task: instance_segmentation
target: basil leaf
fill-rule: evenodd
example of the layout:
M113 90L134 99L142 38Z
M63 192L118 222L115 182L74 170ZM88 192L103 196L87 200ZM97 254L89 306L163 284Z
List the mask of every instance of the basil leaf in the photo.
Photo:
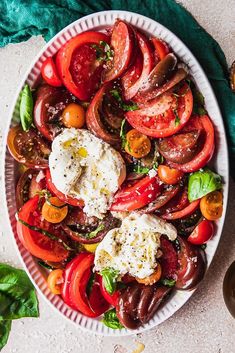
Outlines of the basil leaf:
M180 119L178 115L177 110L174 110L175 119L174 123L176 127L180 125L181 123Z
M120 272L112 268L106 268L101 271L102 278L103 276L103 281L105 288L109 294L113 294L116 289L117 284L116 280L118 276L119 273Z
M138 174L146 174L148 173L150 169L148 167L144 167L139 164L135 165L133 168L133 172L137 173Z
M22 92L20 104L20 118L22 127L24 131L28 131L31 126L33 122L33 99L31 90L28 84L26 84L23 89Z
M166 286L171 287L175 286L176 282L176 280L172 279L163 279L162 278L161 283Z
M193 173L189 176L188 185L188 198L190 202L191 202L200 198L208 194L209 193L222 188L222 181L221 176L215 173L208 169L204 169L206 170L200 170L194 173Z
M207 114L207 112L204 107L205 104L204 97L200 91L198 91L195 85L192 85L193 103L193 113L199 115L203 115Z
M99 232L103 230L105 226L103 225L105 224L100 224L97 228L97 229L87 234L86 233L86 237L90 239L96 237Z
M120 323L118 318L116 314L116 310L114 308L104 313L104 317L102 321L104 325L113 329L121 329L125 327Z
M132 111L137 110L139 109L138 105L134 103L128 104L127 104L123 102L121 94L119 90L115 89L111 90L110 92L112 95L119 103L120 108L124 110L125 111Z
M128 104L122 103L122 109L125 111L134 111L139 109L139 106L138 105L134 103L132 104Z
M10 320L0 320L0 350L5 346L8 340L9 334L11 329L11 325L12 321Z
M91 273L91 275L87 284L86 289L86 293L88 297L90 296L92 289L93 286L95 281L95 274L93 273Z
M16 319L24 317L39 317L38 302L34 288L27 275L24 270L17 269L5 264L0 264L0 320L9 320Z

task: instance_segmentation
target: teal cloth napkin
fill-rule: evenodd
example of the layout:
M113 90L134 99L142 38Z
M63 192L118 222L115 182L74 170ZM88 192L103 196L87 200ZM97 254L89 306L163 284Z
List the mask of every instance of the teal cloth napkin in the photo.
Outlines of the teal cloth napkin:
M82 1L70 0L1 0L0 5L0 46L27 40L30 36L42 34L46 41L52 38L57 32L70 23L85 15L104 10L126 10L142 14L155 20L164 25L178 36L187 46L193 53L200 63L208 77L218 100L223 117L227 133L230 153L230 163L231 171L235 177L235 94L230 90L228 70L226 59L222 50L218 44L197 22L187 10L173 0L103 0L99 1L89 0Z

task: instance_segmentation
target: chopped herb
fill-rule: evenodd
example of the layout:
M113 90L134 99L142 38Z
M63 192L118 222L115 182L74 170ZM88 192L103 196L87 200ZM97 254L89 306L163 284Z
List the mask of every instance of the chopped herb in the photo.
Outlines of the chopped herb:
M108 293L111 294L116 290L117 283L116 279L117 280L119 273L120 272L112 268L106 268L102 270L100 274L102 275L103 279L104 286Z
M88 297L90 296L91 292L95 279L95 274L92 272L88 282L87 285L86 289L86 293Z
M207 248L207 244L202 244L201 247L202 250L205 250Z
M21 219L18 218L18 221L31 230L39 232L39 233L44 235L51 239L56 241L62 244L66 250L73 250L72 248L67 245L64 241L53 234L45 230L29 224Z
M138 174L146 174L148 173L150 169L147 167L145 167L141 166L138 162L138 164L134 166L133 171Z
M174 110L175 119L175 123L174 121L176 127L180 125L181 123L180 119L178 115L177 110Z
M103 225L105 224L101 224L96 228L97 229L91 232L86 234L86 238L87 238L91 239L96 237L99 232L103 230L105 226Z
M139 109L138 105L134 103L128 104L124 103L122 99L120 91L116 89L111 90L110 92L112 95L119 103L120 108L124 110L125 111L132 111L137 110Z
M163 279L162 278L161 283L166 286L171 287L175 286L176 282L176 280L172 279Z
M93 44L90 46L96 50L96 57L98 61L109 61L113 59L114 53L114 52L111 48L108 43L104 41L100 41L100 45L94 44Z
M38 262L38 266L39 265L44 268L49 270L53 270L54 268L48 264L41 260L39 260Z
M181 250L181 247L178 239L176 238L173 242L175 247L178 252Z
M115 308L114 308L104 313L104 317L102 321L104 325L113 329L122 329L123 327L119 321L118 317L117 317Z

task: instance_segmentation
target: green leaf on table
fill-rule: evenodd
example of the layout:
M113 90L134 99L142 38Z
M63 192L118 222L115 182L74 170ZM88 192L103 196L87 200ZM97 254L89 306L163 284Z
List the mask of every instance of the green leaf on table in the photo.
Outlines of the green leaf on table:
M22 127L24 131L28 131L31 126L33 122L33 99L31 90L28 84L26 84L23 89L22 92L20 103L20 118Z
M33 285L24 270L16 269L8 265L4 264L0 264L0 320L9 320L16 319L24 317L39 317L38 302L37 297Z
M0 320L0 352L2 349L7 343L9 335L10 334L12 321L10 320Z

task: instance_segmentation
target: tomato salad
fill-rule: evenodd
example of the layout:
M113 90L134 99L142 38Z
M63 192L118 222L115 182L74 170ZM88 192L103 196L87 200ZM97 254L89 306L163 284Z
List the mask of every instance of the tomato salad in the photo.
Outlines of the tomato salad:
M115 24L104 32L83 32L70 40L53 56L46 59L41 67L42 81L34 91L26 84L23 90L20 105L20 124L11 128L8 135L8 149L19 165L21 175L16 186L17 220L17 233L22 244L37 260L39 265L47 269L48 276L47 283L51 292L60 296L68 306L91 318L103 316L102 320L104 324L114 329L128 328L135 329L149 321L173 290L191 290L202 280L206 269L205 244L215 235L215 220L222 216L223 206L222 183L221 177L206 166L214 154L215 142L213 117L209 117L205 109L204 100L185 64L181 62L170 46L159 38L148 37L138 29L121 20L116 20Z

